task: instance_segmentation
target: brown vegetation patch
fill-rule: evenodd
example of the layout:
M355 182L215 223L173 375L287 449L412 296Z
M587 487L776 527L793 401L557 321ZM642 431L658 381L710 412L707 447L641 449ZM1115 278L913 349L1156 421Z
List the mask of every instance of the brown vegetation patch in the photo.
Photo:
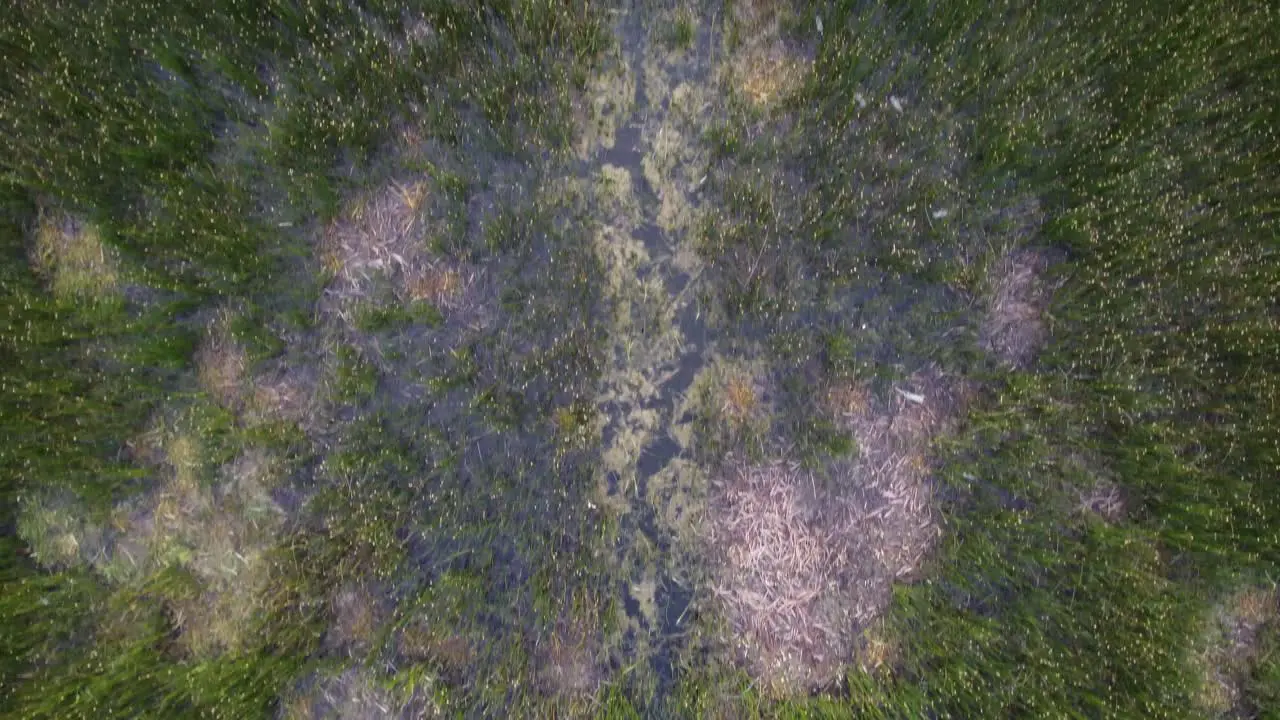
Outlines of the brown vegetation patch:
M335 720L342 719L379 720L396 720L438 716L415 692L410 698L398 697L384 688L382 682L368 668L352 667L335 676L315 678L309 681L307 687L283 703L282 713L285 720Z
M847 422L851 421L866 412L871 398L866 388L856 382L844 381L834 385L827 390L824 399L827 413L831 416Z
M754 379L742 372L731 372L725 381L723 392L723 405L721 410L730 421L739 424L744 423L754 415L759 405L760 399L760 392Z
M241 651L251 646L255 639L250 632L259 608L255 599L268 590L271 578L269 570L263 563L247 562L236 573L233 588L228 581L203 580L201 591L189 597L173 601L169 605L170 620L178 634L178 644L191 658L213 657L223 653Z
M268 591L273 575L268 555L285 515L269 493L278 472L277 462L265 451L249 448L209 479L203 477L206 461L204 448L194 435L159 427L147 435L160 434L161 456L156 466L164 479L138 506L118 508L110 550L96 565L111 579L138 578L170 566L188 570L198 586L191 594L170 600L169 615L178 633L177 644L193 657L202 658L243 649L254 640L248 633L261 606L258 600Z
M318 385L317 373L313 368L302 366L283 365L254 379L252 396L247 400L246 417L251 423L276 422L296 423L305 429L310 429L320 422L320 399L317 391Z
M567 619L560 622L539 647L535 657L537 678L542 692L550 696L565 698L586 698L594 695L602 680L601 669L597 660L598 644L595 637L593 624L571 619Z
M96 228L61 212L42 210L39 215L30 258L34 269L48 281L51 292L62 300L100 301L117 297L120 290L118 263L114 253L103 243Z
M322 265L334 276L326 291L326 296L340 300L367 297L377 277L395 277L413 266L423 251L421 239L421 213L429 193L425 182L415 181L404 183L394 182L378 191L359 198L326 230L321 247Z
M766 106L777 101L802 85L811 67L811 62L787 46L782 36L782 22L791 11L789 3L776 0L744 0L733 3L730 20L733 25L733 35L737 44L731 55L728 71L733 86L756 106Z
M1243 717L1243 688L1258 656L1258 635L1262 626L1280 616L1280 593L1275 585L1244 587L1215 607L1207 628L1207 636L1197 659L1203 677L1197 699L1202 709L1211 714L1222 715L1234 712Z
M477 282L477 273L475 269L456 264L451 264L437 260L425 262L404 272L403 284L408 299L416 301L427 301L442 309L449 310L457 310L467 306Z
M386 302L386 289L398 300L429 302L441 310L471 312L479 307L480 271L465 263L453 262L429 252L422 216L429 192L424 181L391 184L379 191L358 199L326 231L320 250L321 263L332 278L326 287L323 307L353 324L355 308L362 302Z
M1123 519L1125 511L1125 501L1121 489L1113 483L1106 481L1099 481L1092 486L1079 492L1079 507L1081 511L1093 514L1110 523L1114 523Z
M351 584L340 589L330 600L332 621L326 639L326 644L351 656L361 655L371 647L377 631L385 618L386 609L375 591L363 585Z
M176 603L173 612L181 643L196 658L242 649L254 640L247 633L260 606L257 600L268 590L272 575L268 554L284 515L269 494L275 471L273 459L261 450L249 450L221 469L219 481L210 488L179 481L166 486L157 496L150 522L140 521L138 530L150 533L151 554L160 565L176 563L190 570L201 583L201 592L187 602Z
M731 464L714 484L704 531L713 559L714 593L723 603L743 657L754 673L776 691L789 692L823 686L838 680L842 667L853 660L859 632L887 607L893 582L911 578L939 533L934 521L926 458L930 444L959 401L937 375L921 374L896 390L888 402L875 406L858 386L837 386L827 395L834 414L852 432L859 446L858 460L832 467L833 477L820 480L794 463L778 461L760 465Z
M742 652L758 674L784 689L820 684L834 677L848 649L841 608L831 602L818 602L836 595L840 543L819 520L817 502L796 465L778 462L763 466L737 467L716 486L716 501L707 528L709 544L718 551L714 592L725 604Z
M152 418L145 430L134 437L125 441L125 447L131 459L138 464L145 467L155 467L161 465L165 460L164 444L165 440L165 429L162 419L158 416Z
M1007 364L1016 367L1025 367L1033 358L1044 339L1045 329L1042 317L1049 294L1041 278L1047 267L1047 258L1041 253L1024 250L1009 253L997 263L993 271L993 281L987 316L982 331L983 345Z
M230 316L224 312L218 315L210 325L195 357L198 381L203 389L220 404L230 409L238 410L243 403L248 360L246 352L232 337L230 331Z
M766 105L782 96L788 91L802 83L804 74L808 68L807 64L791 58L777 56L771 51L757 50L745 54L736 73L740 91L758 105Z
M411 663L427 663L452 682L460 681L473 663L475 654L469 641L461 635L442 631L424 618L415 620L406 625L400 632L397 647L399 656Z

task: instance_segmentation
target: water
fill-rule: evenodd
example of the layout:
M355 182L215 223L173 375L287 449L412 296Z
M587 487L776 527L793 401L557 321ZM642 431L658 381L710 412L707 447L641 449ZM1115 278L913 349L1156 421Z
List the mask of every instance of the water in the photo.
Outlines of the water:
M602 480L604 494L619 501L623 532L617 551L621 565L638 569L639 578L628 577L619 589L629 624L621 651L646 656L661 688L670 686L687 631L695 596L694 588L680 582L679 545L675 530L667 524L664 503L670 502L671 488L654 484L689 482L672 467L677 460L689 460L690 448L683 446L674 428L690 420L681 405L716 348L716 332L699 306L700 273L687 265L693 254L689 226L664 219L663 206L698 207L685 176L706 173L688 160L701 157L693 147L701 144L701 133L680 133L672 113L672 95L677 87L700 87L709 81L714 37L706 27L701 28L693 48L673 55L645 31L657 25L648 14L634 11L621 19L615 31L636 88L631 113L615 133L613 146L597 153L583 168L583 176L592 183L605 172L626 171L637 211L627 218L609 218L611 242L628 246L640 259L632 263L614 262L616 300L622 308L640 308L643 323L620 319L613 335L615 362L604 382L599 408L607 420L602 436L606 459ZM616 244L603 249L611 257L625 255ZM677 153L668 152L675 136Z

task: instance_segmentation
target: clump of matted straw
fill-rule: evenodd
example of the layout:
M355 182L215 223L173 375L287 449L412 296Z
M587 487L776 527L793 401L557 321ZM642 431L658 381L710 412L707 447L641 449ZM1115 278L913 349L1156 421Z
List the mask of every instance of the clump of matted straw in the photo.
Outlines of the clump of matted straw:
M843 666L851 660L858 633L883 612L890 599L892 583L912 576L937 536L925 452L955 403L945 386L932 376L919 376L896 390L888 403L873 404L859 388L833 388L829 410L850 430L859 445L858 459L834 467L832 476L821 483L796 463L779 461L756 465L730 464L714 486L703 531L713 556L714 593L723 605L744 659L761 681L785 691L818 687L837 681Z
M1026 367L1044 341L1046 330L1042 316L1051 290L1041 278L1049 264L1044 254L1028 250L1009 252L996 263L993 269L992 288L987 315L982 326L982 339L984 346L1005 364L1016 367Z
M834 660L847 641L835 620L824 613L823 596L833 592L840 569L841 537L833 537L832 529L815 520L814 493L794 463L775 462L765 465L736 467L717 485L716 502L707 526L709 543L718 550L715 593L725 604L744 653L763 674L784 685L805 684L810 680L814 669Z
M406 301L428 301L443 309L456 310L467 305L479 275L474 268L436 256L428 250L424 222L424 211L429 192L426 181L394 182L352 203L345 213L327 227L321 247L321 262L332 277L325 291L325 307L347 320L353 302L376 299L379 282L389 281L399 299Z
M420 215L427 197L427 186L422 181L405 184L393 183L354 202L345 213L327 228L322 251L323 264L335 275L331 287L340 291L359 292L376 274L386 274L408 267L420 236Z

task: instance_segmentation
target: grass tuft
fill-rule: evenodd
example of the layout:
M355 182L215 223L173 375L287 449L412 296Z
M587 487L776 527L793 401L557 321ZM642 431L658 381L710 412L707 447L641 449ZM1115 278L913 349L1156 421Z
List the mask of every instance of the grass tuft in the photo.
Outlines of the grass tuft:
M208 327L204 340L198 348L195 359L198 380L202 388L217 402L227 409L238 410L242 406L247 390L247 376L249 369L249 358L243 346L233 338L231 331L232 319L230 312L224 311L218 314Z
M1005 364L1022 368L1029 364L1046 336L1046 329L1043 317L1048 300L1048 293L1043 276L1047 269L1047 260L1042 253L1027 250L1009 252L997 262L993 269L992 288L988 311L982 330L983 344Z
M755 382L752 378L744 374L734 372L725 380L723 391L723 406L721 410L732 423L739 425L744 424L757 413L760 404L759 391Z
M725 71L737 92L758 108L765 108L775 105L802 87L812 67L812 63L783 38L783 29L792 11L789 3L776 0L740 0L731 4L729 22L731 26L728 38L733 45Z
M50 210L42 210L38 218L31 258L34 268L48 279L51 291L59 299L70 302L93 303L116 302L120 300L121 281L116 254L104 244L97 229L68 215Z

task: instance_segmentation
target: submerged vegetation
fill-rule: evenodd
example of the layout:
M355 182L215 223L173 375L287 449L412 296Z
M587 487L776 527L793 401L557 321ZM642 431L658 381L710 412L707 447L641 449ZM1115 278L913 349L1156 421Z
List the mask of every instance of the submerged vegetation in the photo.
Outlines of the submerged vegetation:
M0 717L59 717L1273 717L1280 709L1280 259L1275 202L1280 193L1280 18L1267 2L990 3L773 0L168 2L16 2L0 23L0 583Z

